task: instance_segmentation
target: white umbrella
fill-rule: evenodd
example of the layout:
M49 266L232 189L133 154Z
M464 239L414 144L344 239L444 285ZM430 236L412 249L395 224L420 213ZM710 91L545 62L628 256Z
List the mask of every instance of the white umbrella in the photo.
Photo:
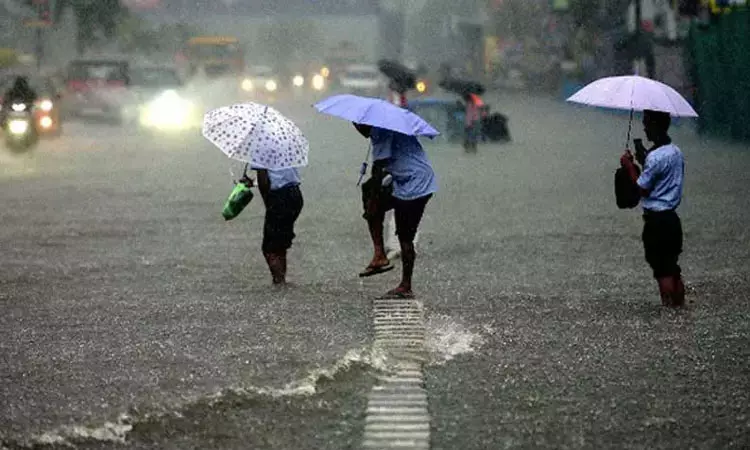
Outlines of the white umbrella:
M245 103L219 108L209 112L204 117L202 133L204 137L210 141L230 158L248 163L254 167L268 169L280 169L306 166L308 162L309 143L299 128L290 120L269 106L255 103Z
M592 106L631 111L655 110L668 113L674 117L698 117L698 115L689 103L676 91L666 84L644 77L635 75L629 76L606 77L592 82L567 99L570 102Z

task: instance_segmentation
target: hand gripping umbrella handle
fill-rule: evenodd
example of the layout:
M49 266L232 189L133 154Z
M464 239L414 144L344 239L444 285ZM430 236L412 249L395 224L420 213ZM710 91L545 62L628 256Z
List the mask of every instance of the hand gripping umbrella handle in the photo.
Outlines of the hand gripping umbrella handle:
M359 178L356 186L360 186L365 175L366 175L366 171L368 166L368 161L370 156L371 150L372 147L370 142L370 144L367 150L365 159L362 164L360 168Z
M357 186L360 186L365 175L366 175L366 171L368 166L368 164L366 161L362 163L360 170L360 175L357 184Z

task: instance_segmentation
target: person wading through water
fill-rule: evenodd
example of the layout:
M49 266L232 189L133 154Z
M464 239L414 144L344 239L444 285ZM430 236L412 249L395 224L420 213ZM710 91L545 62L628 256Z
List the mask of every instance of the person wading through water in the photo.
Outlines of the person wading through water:
M286 285L287 263L287 253L290 248L295 237L294 226L302 210L304 202L300 187L301 182L299 170L295 168L279 169L264 169L252 167L257 173L257 184L266 208L263 232L262 251L272 276L273 285Z
M685 304L685 289L678 260L683 244L683 233L680 219L676 211L681 202L683 190L684 168L683 154L668 135L671 119L669 113L645 110L643 116L644 129L647 139L655 145L649 150L637 151L636 157L644 169L639 177L632 153L627 149L621 158L621 163L639 189L643 211L644 225L642 236L646 260L652 269L654 278L657 280L663 306L680 307Z
M374 257L359 277L367 277L390 271L393 267L385 252L383 237L383 224L386 211L394 209L396 233L401 247L402 277L400 284L394 289L388 292L383 298L413 298L412 278L416 255L414 240L427 203L437 190L437 182L435 174L424 150L416 137L362 124L354 123L355 127L360 134L371 141L373 162L372 175L362 186L362 195L364 211L363 216L367 221L374 248ZM392 183L386 181L390 175Z
M463 96L465 104L465 126L464 149L468 152L475 153L481 136L481 109L484 104L480 97L477 95L472 93L468 93Z
M389 260L400 258L401 254L401 247L396 232L395 213L391 210L386 213L384 233L385 249L387 256ZM391 103L402 108L407 108L408 104L406 93L403 87L392 81L389 85L389 98ZM420 233L418 231L414 238L413 243L416 251Z

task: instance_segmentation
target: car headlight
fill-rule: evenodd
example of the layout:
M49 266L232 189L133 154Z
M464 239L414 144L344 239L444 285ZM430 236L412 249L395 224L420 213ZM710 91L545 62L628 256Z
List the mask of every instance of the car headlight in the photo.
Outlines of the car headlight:
M167 91L147 105L141 117L141 123L147 126L153 126L159 128L181 127L186 124L193 109L192 103L182 98L175 91Z
M304 84L304 77L300 75L296 75L293 79L293 85L296 87L302 87Z
M26 120L11 120L8 124L8 128L10 133L15 135L19 135L24 134L28 131L29 127L29 122Z
M269 92L273 92L277 90L277 83L273 80L269 80L265 82L265 87Z
M328 78L330 74L330 71L328 67L323 67L320 72L320 76L321 74L324 78Z
M45 116L40 119L39 124L43 129L47 129L51 128L53 124L53 120L48 116Z
M40 104L40 109L45 112L50 112L53 108L53 102L50 100L42 100Z
M244 79L242 82L241 86L244 91L248 92L253 90L254 89L254 85L251 79Z
M425 92L427 87L425 82L423 81L419 81L416 85L416 89L419 93L423 93Z
M26 104L20 103L18 104L12 104L12 110L16 112L22 112L26 110Z
M317 74L319 75L315 75L312 79L312 86L314 89L319 91L323 89L325 85L325 79L323 75Z

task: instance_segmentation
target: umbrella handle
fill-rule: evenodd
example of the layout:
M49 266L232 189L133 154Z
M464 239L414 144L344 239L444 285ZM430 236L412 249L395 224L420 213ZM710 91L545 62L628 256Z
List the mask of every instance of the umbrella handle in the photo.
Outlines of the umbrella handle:
M634 111L632 108L630 111L628 128L626 140L625 149L628 149L629 147L632 130L632 124L634 115Z
M232 170L231 167L229 168L230 176L232 180L235 185L244 180L249 179L248 174L249 162L244 165L242 177L238 180L234 179L235 175Z
M370 155L372 147L372 143L370 141L370 143L367 150L365 159L362 164L360 170L359 178L356 186L360 186L365 175L366 175L366 171L368 166L368 162Z
M366 175L366 171L368 166L368 163L367 162L363 162L361 166L359 180L358 178L357 186L360 186L365 175Z

